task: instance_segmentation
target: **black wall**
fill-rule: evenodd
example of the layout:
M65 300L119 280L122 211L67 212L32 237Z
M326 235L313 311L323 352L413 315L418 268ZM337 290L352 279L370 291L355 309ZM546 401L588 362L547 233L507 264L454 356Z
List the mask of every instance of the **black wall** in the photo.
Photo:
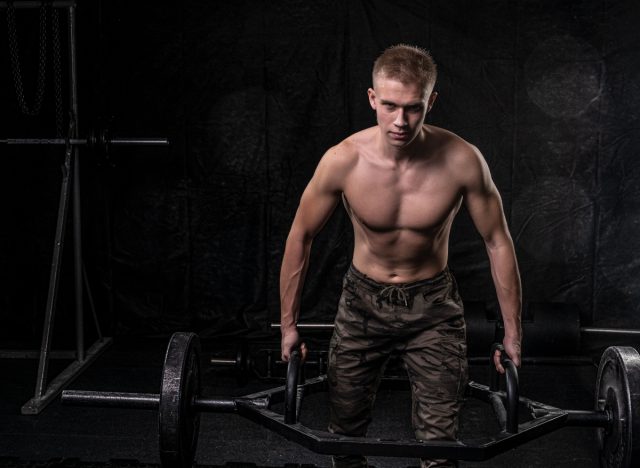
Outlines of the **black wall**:
M171 148L112 148L108 163L86 150L83 154L84 231L87 267L102 319L117 334L165 334L178 329L194 329L206 335L260 333L279 316L278 275L283 246L300 195L325 150L353 132L376 123L366 98L372 62L385 47L402 41L430 49L439 65L438 100L428 122L450 129L478 146L488 161L502 197L521 267L525 301L578 302L584 323L639 328L640 261L634 257L640 246L640 63L639 8L634 1L345 1L129 2L121 1L79 2L79 70L81 132L102 121L110 122L113 134L170 137ZM4 166L1 295L2 335L37 337L45 300L59 186L62 151L0 147ZM305 320L332 320L341 277L348 265L352 240L350 225L340 207L315 243L303 307ZM485 248L465 213L460 214L452 231L450 263L466 300L494 300ZM51 133L53 117L27 118L17 114L6 47L2 47L0 84L4 129L0 137ZM20 14L26 61L37 59L37 13ZM61 309L71 309L69 266L63 271ZM60 312L63 325L70 312Z

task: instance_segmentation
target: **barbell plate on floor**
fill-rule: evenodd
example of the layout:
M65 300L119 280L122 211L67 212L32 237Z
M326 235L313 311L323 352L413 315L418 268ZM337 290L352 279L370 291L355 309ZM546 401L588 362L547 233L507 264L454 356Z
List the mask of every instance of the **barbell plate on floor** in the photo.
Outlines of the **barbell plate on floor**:
M611 425L606 428L598 428L598 436L600 455L600 463L603 468L628 468L640 466L640 355L633 347L609 347L604 352L600 362L596 384L596 398L595 407L596 411L608 411L611 415Z
M159 410L159 445L162 468L191 468L197 447L200 419L200 414L194 407L195 397L201 394L200 375L200 345L198 336L193 333L178 332L173 334L166 352L162 377Z

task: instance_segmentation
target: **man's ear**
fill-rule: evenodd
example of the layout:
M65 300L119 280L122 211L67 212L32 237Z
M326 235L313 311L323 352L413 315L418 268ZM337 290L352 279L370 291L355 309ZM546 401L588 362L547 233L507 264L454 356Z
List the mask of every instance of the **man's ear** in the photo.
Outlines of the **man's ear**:
M428 100L427 109L427 113L430 111L434 104L437 98L438 94L437 92L433 91L430 96Z
M367 91L369 102L372 109L374 110L376 109L375 96L375 92L373 88L369 88Z

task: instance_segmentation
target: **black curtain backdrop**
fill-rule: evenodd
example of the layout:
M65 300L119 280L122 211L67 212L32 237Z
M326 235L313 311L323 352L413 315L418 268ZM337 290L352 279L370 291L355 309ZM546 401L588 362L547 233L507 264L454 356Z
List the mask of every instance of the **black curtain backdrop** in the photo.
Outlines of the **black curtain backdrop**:
M81 132L100 122L109 122L113 133L125 136L168 136L171 148L112 148L107 162L88 151L83 152L83 200L86 263L102 321L117 334L164 335L179 329L193 329L207 336L262 334L279 318L278 275L285 240L300 196L324 151L350 134L376 123L366 97L372 62L385 47L404 41L430 49L439 66L438 100L427 122L449 129L476 145L486 157L502 197L519 259L526 301L576 302L581 307L583 323L640 329L640 260L634 258L640 246L640 66L639 3L631 1L461 1L234 1L131 2L119 1L79 2L79 71ZM0 146L4 165L1 298L2 336L38 337L44 310L60 179L61 150ZM331 321L334 315L342 276L350 261L353 231L341 206L315 241L303 303L304 321ZM465 212L460 212L451 236L450 263L466 300L495 300L485 248ZM0 40L1 99L4 124L0 137L51 134L51 117L30 118L18 116L5 38ZM37 55L37 13L19 13L26 74ZM64 325L71 314L71 267L64 267L59 321Z

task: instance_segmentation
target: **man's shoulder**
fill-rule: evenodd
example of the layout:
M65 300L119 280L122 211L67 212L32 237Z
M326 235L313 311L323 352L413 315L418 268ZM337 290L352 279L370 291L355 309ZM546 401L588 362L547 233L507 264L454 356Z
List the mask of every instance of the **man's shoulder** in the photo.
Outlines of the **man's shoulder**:
M462 164L467 165L471 164L474 165L482 159L482 155L477 147L460 136L449 130L431 125L426 125L428 132L432 134L438 142L438 146L441 153L445 155L446 160L450 163L457 165Z
M349 136L328 150L323 157L324 162L332 166L336 165L345 168L356 163L364 148L370 145L373 140L375 127L360 131Z
M435 137L443 148L457 152L470 152L477 151L477 148L459 135L449 130L432 125L424 125L428 132L428 133Z
M477 147L460 136L448 130L432 126L428 128L439 141L439 151L438 151L451 178L463 187L468 187L476 185L489 177L488 167L484 158L480 151Z

